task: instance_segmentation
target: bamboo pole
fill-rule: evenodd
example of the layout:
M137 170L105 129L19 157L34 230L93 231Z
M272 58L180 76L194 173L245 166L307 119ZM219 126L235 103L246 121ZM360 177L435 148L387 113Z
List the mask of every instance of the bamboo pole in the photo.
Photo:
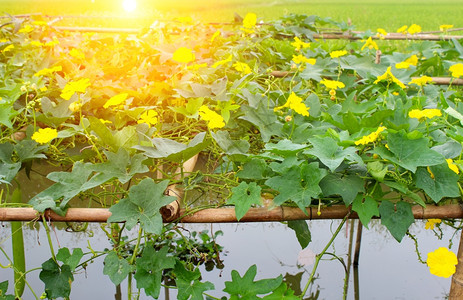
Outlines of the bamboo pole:
M463 231L462 231L460 239L459 247L457 256L458 258L458 263L456 266L456 271L452 277L451 285L449 295L449 300L456 300L463 299Z
M274 208L270 210L266 208L251 208L239 222L276 222L292 220L340 219L342 219L349 212L350 208L341 205L331 206L332 207L321 208L321 215L317 215L318 207L307 207L307 215L298 208L283 206ZM213 208L201 210L193 213L182 209L179 214L178 220L183 223L227 223L238 222L233 207L225 207L223 208ZM48 209L44 214L46 220L61 222L106 222L110 215L109 209L103 208L69 208L67 212L66 216L60 216ZM429 205L425 208L417 205L412 207L412 211L415 219L427 219L431 218L448 219L463 219L463 206L456 204L441 206ZM37 211L32 208L6 208L0 208L0 221L36 221L41 219L41 215ZM357 219L358 215L354 211L349 218Z

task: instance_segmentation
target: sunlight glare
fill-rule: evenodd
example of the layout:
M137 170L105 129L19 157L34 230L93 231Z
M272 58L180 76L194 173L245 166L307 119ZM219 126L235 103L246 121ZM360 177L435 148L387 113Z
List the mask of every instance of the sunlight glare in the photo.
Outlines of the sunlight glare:
M126 12L131 12L135 11L137 5L136 0L124 0L122 4L123 7Z

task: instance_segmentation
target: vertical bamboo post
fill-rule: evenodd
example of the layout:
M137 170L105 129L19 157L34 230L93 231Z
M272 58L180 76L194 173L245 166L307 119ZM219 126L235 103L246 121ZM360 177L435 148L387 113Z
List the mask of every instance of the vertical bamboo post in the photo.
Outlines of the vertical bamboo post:
M363 226L359 219L358 221L358 224L356 240L355 247L354 258L353 262L354 268L358 267L359 263L359 257L361 242L361 241Z
M448 300L454 300L463 299L463 231L462 229L457 257L458 257L458 263L456 267L456 271L452 278L449 296Z

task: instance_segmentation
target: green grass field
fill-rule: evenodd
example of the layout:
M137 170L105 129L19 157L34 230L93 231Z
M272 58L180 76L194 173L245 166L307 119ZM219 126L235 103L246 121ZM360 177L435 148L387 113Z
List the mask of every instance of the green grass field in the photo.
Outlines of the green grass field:
M383 28L391 32L404 25L415 23L421 25L424 31L438 30L440 24L452 24L456 27L463 27L463 0L390 0L386 1L372 0L351 1L347 0L276 0L272 1L264 0L223 0L219 1L207 0L174 0L168 1L154 0L138 0L138 10L132 13L124 12L120 0L0 0L0 12L12 14L41 13L48 15L68 15L117 17L122 16L126 18L121 20L103 21L88 19L79 23L71 19L64 19L59 25L80 24L84 21L87 26L98 25L111 25L119 27L133 27L139 24L144 25L160 17L190 16L204 21L211 22L231 21L235 12L243 16L248 12L255 12L260 19L267 21L276 19L286 14L295 13L330 17L337 21L345 21L349 20L360 30ZM139 21L128 20L132 17Z

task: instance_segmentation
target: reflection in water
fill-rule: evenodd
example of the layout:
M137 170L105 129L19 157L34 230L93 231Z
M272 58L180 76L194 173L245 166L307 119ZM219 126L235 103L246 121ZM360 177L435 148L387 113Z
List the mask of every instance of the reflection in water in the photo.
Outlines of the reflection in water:
M426 265L422 265L418 261L413 241L406 237L399 245L383 228L378 221L374 221L368 230L363 230L359 263L358 268L351 267L352 273L348 281L348 290L347 299L444 299L450 288L450 279L439 278L430 274ZM217 238L217 243L225 248L221 256L224 262L223 271L215 268L207 272L205 266L201 266L202 280L214 282L215 290L210 292L212 296L220 298L223 294L224 282L231 280L231 270L236 270L242 275L251 265L256 264L258 272L255 279L274 278L283 273L285 282L298 294L306 283L312 266L298 267L297 257L301 250L294 233L283 224L277 223L254 223L252 224L213 224L213 231L221 230L225 233ZM120 286L115 287L107 276L103 274L103 258L97 258L77 275L72 286L71 299L127 299L127 280L123 281ZM345 273L344 266L330 256L325 256L319 266L314 284L310 288L306 299L341 299L343 294ZM64 230L67 224L55 223L56 233L52 235L55 251L58 246L71 248L79 247L88 253L90 247L95 250L110 249L112 246L98 224L89 224L87 232L69 233ZM25 230L26 260L27 269L39 268L42 263L50 258L50 252L42 225L38 223L34 227ZM424 221L417 221L410 230L418 239L420 252L425 260L428 253L441 246L448 246L448 241L454 232L451 228L443 227L443 240L438 240L432 231L424 231ZM308 247L318 254L331 236L332 229L338 225L340 221L318 220L309 222L313 240ZM349 245L355 249L355 242L350 244L351 229L354 224L348 224L328 251L348 261ZM0 232L0 246L11 256L9 223L3 223ZM39 271L33 271L26 276L29 283L40 294L44 286L38 277ZM211 228L210 224L182 224L187 230L200 232ZM0 279L12 281L13 274L12 269L0 269ZM172 289L168 292L161 291L160 299L176 299L176 291ZM24 299L34 299L31 293L26 289ZM0 253L0 264L7 265L5 258ZM141 290L140 299L149 299ZM11 283L8 291L12 293ZM452 250L456 252L455 245ZM90 237L92 231L94 236Z

